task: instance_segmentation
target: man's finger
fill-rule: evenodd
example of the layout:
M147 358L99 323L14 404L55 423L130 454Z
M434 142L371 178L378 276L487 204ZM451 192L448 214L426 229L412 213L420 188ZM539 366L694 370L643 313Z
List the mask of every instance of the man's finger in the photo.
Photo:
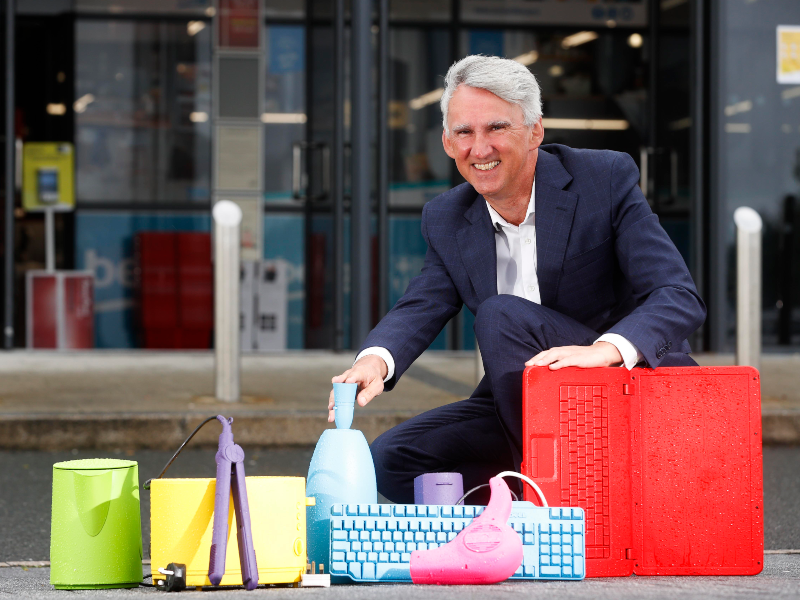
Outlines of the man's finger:
M335 398L333 390L331 390L329 397L328 409L331 410L334 408L335 404Z
M357 401L360 406L366 406L372 399L383 391L383 381L379 378L375 378L364 389L359 395Z
M332 378L332 383L344 383L347 378L352 371L352 369L348 369L343 373Z

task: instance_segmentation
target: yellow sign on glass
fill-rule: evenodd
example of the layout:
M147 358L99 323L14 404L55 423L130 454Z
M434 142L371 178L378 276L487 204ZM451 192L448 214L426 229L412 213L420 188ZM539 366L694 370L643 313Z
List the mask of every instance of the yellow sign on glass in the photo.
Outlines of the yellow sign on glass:
M780 84L800 84L800 26L792 26L782 25L777 27L777 82Z
M74 146L69 142L30 142L24 144L22 164L23 177L22 196L23 208L27 211L40 211L51 210L63 212L73 210L75 205L74 182Z

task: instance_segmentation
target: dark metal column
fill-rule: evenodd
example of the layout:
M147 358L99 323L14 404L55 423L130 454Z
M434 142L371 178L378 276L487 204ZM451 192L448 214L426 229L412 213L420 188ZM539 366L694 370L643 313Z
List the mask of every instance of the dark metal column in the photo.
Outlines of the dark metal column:
M354 350L360 347L369 332L371 323L371 229L370 225L371 201L370 195L372 166L370 147L372 111L370 78L371 68L371 28L372 0L352 0L352 82L351 105L352 140L352 175L351 233L352 239L351 264L351 344Z
M379 77L378 104L378 235L379 250L378 275L379 294L378 319L382 318L389 308L389 229L388 224L389 168L388 121L389 83L389 0L379 0Z
M6 0L6 49L6 82L5 93L6 97L5 126L5 221L4 244L5 257L4 272L5 283L3 344L5 349L12 349L14 344L14 222L15 186L15 97L14 81L15 77L15 0Z
M345 95L344 74L344 0L335 0L334 7L334 121L333 144L333 239L334 261L334 336L333 345L336 352L344 349L344 322L343 318L344 304L344 156L345 149L344 136L344 99Z

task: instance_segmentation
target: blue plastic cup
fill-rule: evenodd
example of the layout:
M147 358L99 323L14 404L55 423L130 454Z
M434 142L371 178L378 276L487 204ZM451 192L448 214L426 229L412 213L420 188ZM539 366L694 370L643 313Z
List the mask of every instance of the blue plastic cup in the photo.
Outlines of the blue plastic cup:
M335 410L335 422L338 429L349 429L352 424L358 384L354 383L333 383L334 390Z

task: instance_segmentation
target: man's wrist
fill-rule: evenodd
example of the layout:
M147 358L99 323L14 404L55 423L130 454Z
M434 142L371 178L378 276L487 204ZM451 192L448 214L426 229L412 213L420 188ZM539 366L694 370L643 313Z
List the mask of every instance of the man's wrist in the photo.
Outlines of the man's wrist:
M374 355L382 359L383 365L381 368L381 372L384 383L393 377L395 368L394 360L390 352L386 348L380 347L369 347L359 353L354 362L354 364L363 358Z

